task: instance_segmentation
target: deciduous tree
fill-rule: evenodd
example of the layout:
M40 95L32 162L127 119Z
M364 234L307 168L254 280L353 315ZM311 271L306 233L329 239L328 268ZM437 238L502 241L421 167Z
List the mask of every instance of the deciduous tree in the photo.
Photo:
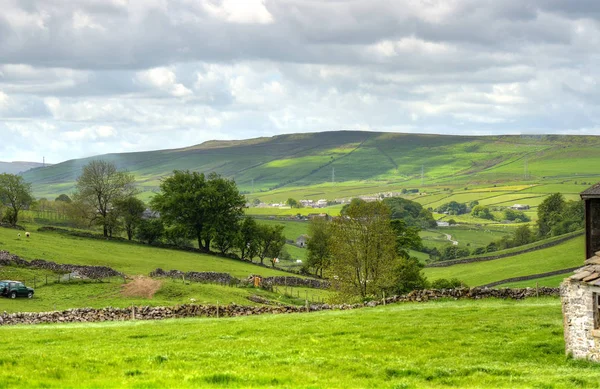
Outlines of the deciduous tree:
M243 219L238 231L235 242L235 247L239 250L241 259L247 259L250 261L257 255L259 247L258 246L258 236L259 232L257 222L251 217L248 216Z
M76 191L73 198L82 205L81 209L87 209L86 216L90 224L97 224L103 226L103 233L105 237L109 236L116 223L116 218L114 214L117 202L134 195L136 191L134 185L135 180L132 174L122 171L118 171L115 165L111 162L100 160L93 160L84 167L82 173L78 178L76 182Z
M334 220L331 225L332 231L332 258L331 273L335 279L335 284L342 295L366 297L370 295L375 295L383 290L388 289L394 284L394 276L393 272L398 263L396 249L396 237L390 225L390 209L381 202L373 202L353 201L343 211L340 217Z
M135 197L131 196L116 201L115 205L118 216L120 217L124 228L127 234L128 240L132 240L136 228L139 224L146 207L143 201Z
M20 211L31 204L34 200L31 194L31 185L25 182L21 176L5 173L0 174L0 203L4 205L7 209L4 215L4 219L13 226L17 224Z
M283 232L284 226L280 225L274 225L258 224L258 255L262 265L264 262L264 258L269 257L272 259L278 257L286 242ZM272 261L273 267L275 263Z
M161 191L152 198L151 207L159 212L163 220L170 225L180 225L185 227L189 230L189 234L197 239L198 247L209 252L211 243L216 235L226 233L235 229L239 219L243 214L243 209L245 205L245 199L239 192L234 182L223 178L213 172L207 177L201 173L186 171L174 171L173 175L163 180L160 186Z
M546 237L550 235L552 228L560 223L564 216L565 205L566 205L564 198L561 193L556 193L549 196L545 199L542 202L538 207L538 219L537 223L538 227L538 235L541 237Z
M308 232L309 238L306 246L307 250L307 261L306 266L314 271L315 275L323 276L323 269L330 266L331 258L332 254L331 249L331 231L327 220L320 218L313 218L309 225Z

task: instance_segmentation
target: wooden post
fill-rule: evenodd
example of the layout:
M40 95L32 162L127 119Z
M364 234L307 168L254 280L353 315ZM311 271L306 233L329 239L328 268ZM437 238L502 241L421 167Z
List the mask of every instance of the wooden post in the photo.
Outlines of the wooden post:
M539 283L540 282L536 281L536 297L539 297Z
M385 291L383 291L383 303L384 307L386 304L385 295Z
M219 318L219 301L217 301L217 318Z
M305 300L306 310L306 312L309 312L309 307L308 300Z
M134 320L135 320L135 307L133 303L132 304L132 314L131 319Z

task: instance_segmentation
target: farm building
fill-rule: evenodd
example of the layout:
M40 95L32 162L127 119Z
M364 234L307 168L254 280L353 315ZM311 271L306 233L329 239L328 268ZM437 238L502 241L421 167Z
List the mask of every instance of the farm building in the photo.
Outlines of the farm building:
M561 295L566 353L571 355L575 358L600 361L600 182L581 193L581 197L585 202L585 226L586 232L585 255L586 259L582 268L576 270L575 274L565 279L561 285Z
M515 204L509 208L516 210L526 210L530 209L530 206L528 205L519 204Z
M300 235L296 240L296 246L301 247L306 247L306 244L308 240L308 235L302 234L304 235Z

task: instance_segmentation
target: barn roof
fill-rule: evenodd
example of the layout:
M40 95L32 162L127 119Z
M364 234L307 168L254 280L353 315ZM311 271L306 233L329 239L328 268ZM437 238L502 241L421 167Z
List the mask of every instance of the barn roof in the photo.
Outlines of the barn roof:
M584 266L574 271L576 273L569 277L570 280L578 281L586 283L590 285L596 286L600 286L600 251L597 251L594 256L590 258L585 261L585 266Z
M583 199L588 198L596 198L596 197L600 198L600 183L598 183L580 193L580 195Z

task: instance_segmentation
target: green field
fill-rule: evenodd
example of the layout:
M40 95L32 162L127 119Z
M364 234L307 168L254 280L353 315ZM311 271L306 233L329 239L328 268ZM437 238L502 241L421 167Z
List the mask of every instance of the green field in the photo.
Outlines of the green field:
M535 288L536 286L543 287L559 287L563 280L571 275L571 273L567 273L565 274L552 276L535 279L531 280L514 282L503 284L496 286L496 288L528 288L526 287Z
M455 301L400 304L350 311L212 319L182 319L148 322L126 322L0 327L0 346L13 352L1 358L0 385L5 388L129 387L134 388L198 387L391 388L553 388L596 387L600 376L600 366L591 362L575 361L565 357L560 304L557 298L541 298L522 301Z
M30 239L18 238L16 230L4 228L0 228L0 250L6 250L28 260L40 258L60 263L108 266L130 275L147 275L158 267L167 270L175 269L183 271L215 271L229 273L240 278L246 277L251 274L259 274L265 276L290 274L266 267L261 267L241 261L213 256L205 254L158 248L138 243L111 241L76 237L66 234L54 232L33 232Z
M513 277L543 273L583 265L584 258L584 237L577 237L561 244L548 248L504 258L488 261L455 265L447 267L429 268L423 270L430 282L440 278L458 278L471 287L485 284Z
M77 307L86 307L101 308L109 306L116 307L127 307L132 305L169 306L193 302L200 304L224 304L235 303L241 305L259 305L247 299L249 296L256 295L284 304L303 305L306 299L316 302L329 301L332 295L329 291L315 289L301 288L279 287L273 292L251 287L234 287L192 282L185 283L181 280L165 279L160 279L160 288L153 297L131 296L123 293L124 280L120 278L105 279L101 282L95 281L69 281L63 280L58 283L59 275L47 271L8 267L1 267L0 272L0 279L6 279L22 281L34 288L34 277L36 277L35 286L36 293L32 299L14 299L0 298L0 312L28 312L62 310Z

